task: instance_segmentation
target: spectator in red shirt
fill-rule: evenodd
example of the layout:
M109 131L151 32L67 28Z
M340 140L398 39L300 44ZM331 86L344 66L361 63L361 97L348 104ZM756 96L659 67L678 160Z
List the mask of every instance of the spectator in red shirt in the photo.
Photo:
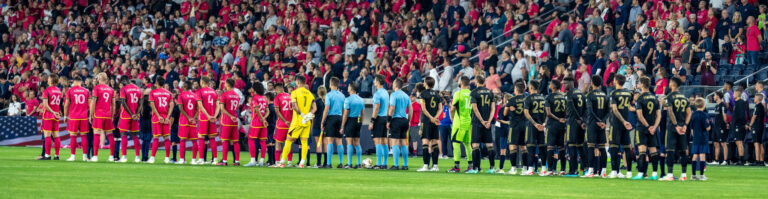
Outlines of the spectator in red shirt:
M747 63L751 65L755 65L759 64L758 55L759 50L760 52L760 44L763 38L762 37L761 32L758 27L755 19L753 16L749 16L746 21L749 26L747 29L746 35L747 39L746 44L746 49L747 53L746 54L748 62Z

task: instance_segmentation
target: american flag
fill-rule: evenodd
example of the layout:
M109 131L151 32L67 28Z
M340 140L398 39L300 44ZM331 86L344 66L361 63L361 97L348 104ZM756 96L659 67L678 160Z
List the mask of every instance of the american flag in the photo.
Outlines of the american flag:
M41 139L40 126L42 120L29 116L8 116L6 117L0 117L0 146L40 146L44 143ZM60 122L59 126L62 131L59 134L64 144L69 138L69 133L65 130L66 126L64 122Z

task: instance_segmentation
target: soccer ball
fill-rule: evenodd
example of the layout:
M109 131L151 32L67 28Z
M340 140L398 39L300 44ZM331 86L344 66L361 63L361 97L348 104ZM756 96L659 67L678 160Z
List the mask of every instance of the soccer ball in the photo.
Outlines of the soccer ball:
M373 165L373 161L369 158L367 158L363 160L362 163L364 168L371 168Z

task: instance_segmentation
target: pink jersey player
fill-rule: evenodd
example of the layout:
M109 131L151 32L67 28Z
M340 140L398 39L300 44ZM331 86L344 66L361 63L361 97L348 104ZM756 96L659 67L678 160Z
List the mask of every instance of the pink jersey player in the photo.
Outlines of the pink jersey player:
M151 118L153 139L151 150L151 156L148 162L153 163L158 147L159 141L159 137L164 137L165 155L165 163L169 163L169 159L171 143L169 139L171 122L169 117L173 106L173 96L171 92L163 88L164 84L164 79L159 77L156 81L156 88L149 93L149 102L153 109Z

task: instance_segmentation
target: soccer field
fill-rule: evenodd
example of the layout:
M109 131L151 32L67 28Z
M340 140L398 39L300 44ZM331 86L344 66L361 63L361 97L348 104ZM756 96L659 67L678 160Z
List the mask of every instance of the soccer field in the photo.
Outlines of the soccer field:
M768 167L754 167L711 166L706 170L709 181L663 182L645 180L635 181L624 179L590 179L555 177L519 176L480 174L460 174L444 173L452 164L452 160L441 160L441 171L437 173L420 173L415 171L421 164L421 158L410 158L411 171L321 169L225 167L208 166L124 163L107 163L65 162L70 149L62 149L62 160L57 161L37 161L32 159L40 152L40 148L0 147L0 198L182 198L240 198L244 197L265 198L551 198L749 198L768 198ZM102 150L102 161L107 159L108 150ZM242 157L248 157L246 152Z

